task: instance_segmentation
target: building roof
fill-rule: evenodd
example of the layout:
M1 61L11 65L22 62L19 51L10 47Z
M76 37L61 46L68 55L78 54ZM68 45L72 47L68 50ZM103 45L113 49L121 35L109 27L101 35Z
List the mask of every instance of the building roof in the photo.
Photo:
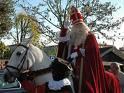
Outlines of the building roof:
M103 61L114 62L118 62L124 64L124 53L123 53L115 47L113 46L107 46L109 47L104 47L100 48L100 53L103 60Z

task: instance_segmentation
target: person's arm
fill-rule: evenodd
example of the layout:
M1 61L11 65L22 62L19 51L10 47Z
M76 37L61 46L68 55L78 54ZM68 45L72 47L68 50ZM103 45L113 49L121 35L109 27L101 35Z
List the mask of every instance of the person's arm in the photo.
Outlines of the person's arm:
M59 38L58 49L57 57L59 57L65 59L67 58L67 54L69 53L67 53L68 49L68 45L69 37L67 34L68 28L65 28L64 25L61 29Z

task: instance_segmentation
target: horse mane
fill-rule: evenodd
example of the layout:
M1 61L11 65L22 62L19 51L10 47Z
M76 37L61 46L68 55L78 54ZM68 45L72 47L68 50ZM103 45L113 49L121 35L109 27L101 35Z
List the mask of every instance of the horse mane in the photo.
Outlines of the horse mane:
M34 56L35 60L33 65L30 70L32 71L36 71L44 69L47 69L50 65L51 63L47 54L42 50L36 46L32 45L34 44L29 44L29 50L30 50L32 55ZM52 73L50 72L45 74L41 75L43 74L37 76L34 80L34 81L36 85L40 85L45 83L49 81L49 80L53 80L52 75Z

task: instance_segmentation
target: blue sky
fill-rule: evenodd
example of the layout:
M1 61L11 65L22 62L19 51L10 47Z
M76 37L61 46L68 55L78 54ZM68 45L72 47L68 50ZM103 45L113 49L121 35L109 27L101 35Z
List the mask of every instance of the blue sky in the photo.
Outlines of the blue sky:
M112 4L118 7L119 5L121 7L118 11L113 14L115 20L121 18L119 17L124 17L124 0L100 0L101 2L105 2L109 1L113 3ZM118 48L124 46L124 41L123 41L120 39L116 39L116 42L115 40L114 45ZM119 30L116 31L122 34L121 35L119 35L124 37L124 23L122 23ZM108 44L113 44L113 42L114 41L110 40L101 39L97 41L102 42L104 41ZM111 34L111 33L110 32L110 34Z
M99 0L102 2L108 2L109 1L114 5L118 7L119 6L122 8L118 9L120 10L116 12L114 16L119 17L120 17L124 16L124 0Z
M112 4L117 6L121 6L121 8L115 13L113 14L115 15L113 15L115 19L117 19L121 17L124 17L124 0L99 0L102 2L108 2L108 1L112 2ZM124 41L116 39L116 43L115 41L114 44L117 48L124 46ZM30 4L36 5L43 0L28 0L30 2ZM121 27L121 29L117 31L121 33L121 35L123 35L124 37L123 32L124 34L124 24L122 24ZM108 41L104 39L100 39L100 40L97 41L99 42L103 42L104 41L109 44L110 44L114 43L112 41ZM17 12L21 12L23 10L19 8L15 8L17 9ZM5 44L8 45L9 44L7 40L6 40ZM26 2L27 0L23 0Z

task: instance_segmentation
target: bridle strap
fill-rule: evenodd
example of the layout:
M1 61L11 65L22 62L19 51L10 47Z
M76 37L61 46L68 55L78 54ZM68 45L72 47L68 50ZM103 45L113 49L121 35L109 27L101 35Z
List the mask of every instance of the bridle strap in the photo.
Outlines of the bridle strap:
M17 46L21 46L27 49L30 48L22 44L18 44Z
M26 46L21 44L19 44L18 46L21 46L24 47L26 50L25 54L24 55L19 64L17 65L17 67L11 66L11 65L6 65L6 68L11 73L11 71L8 68L11 68L17 70L19 74L21 70L23 68L23 64L24 64L29 47ZM20 66L20 69L19 66ZM28 66L27 69L28 69ZM21 65L21 66L20 65Z
M26 51L21 61L20 62L17 67L20 70L23 68L23 64L24 64L26 58L26 55L27 55L28 49ZM22 66L19 68L20 65ZM21 64L22 64L22 65ZM19 72L20 72L20 71Z
M6 65L5 69L6 68L11 68L17 70L19 73L20 70L16 67L10 65Z
M24 47L26 49L26 51L21 61L20 62L17 67L19 69L19 73L20 71L23 68L23 64L24 64L28 50L30 48L22 44L20 44L18 46L21 46ZM22 66L19 68L20 65ZM21 64L22 64L22 65Z
M8 65L4 68L6 68L10 74L11 75L16 77L15 74L12 73L8 68L8 67L16 70L19 72L19 69L13 66Z
M17 70L18 73L20 73L21 69L23 68L23 64L24 64L29 47L27 47L27 46L20 44L18 46L21 46L24 47L26 50L25 54L24 55L19 64L17 65L17 67L14 67L14 66L8 65L6 66L6 68L10 73L11 74L11 71L8 68L11 68ZM29 71L29 72L26 72L27 74L31 76L34 76L34 78L40 75L42 75L48 73L51 71L51 67L47 67L48 68L40 69L40 70L36 70L36 71ZM27 69L29 69L29 67L27 66ZM30 63L27 63L27 65ZM20 66L20 65L22 65ZM20 68L19 68L20 67Z

